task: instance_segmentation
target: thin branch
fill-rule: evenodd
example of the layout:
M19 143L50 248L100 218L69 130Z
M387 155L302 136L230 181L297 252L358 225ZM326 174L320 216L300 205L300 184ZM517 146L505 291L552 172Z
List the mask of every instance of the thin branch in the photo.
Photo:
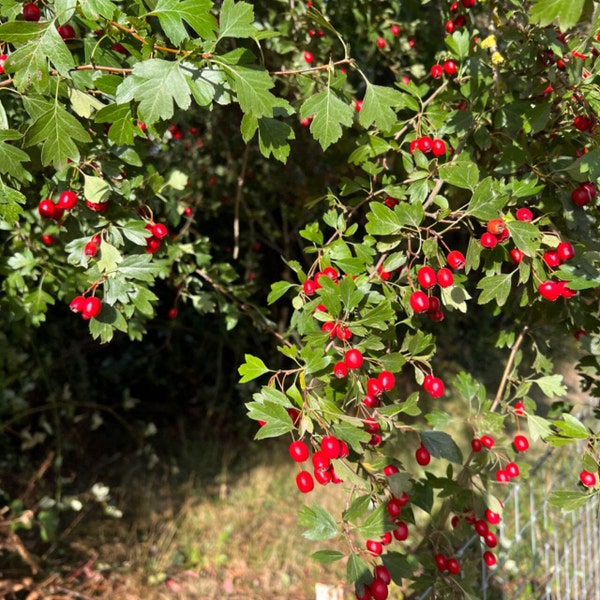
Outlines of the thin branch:
M333 67L346 64L347 65L353 65L355 62L355 60L351 58L347 58L324 65L294 70L272 71L268 73L272 76L277 75L288 75L301 74L330 69L333 65Z
M245 178L249 153L249 144L246 144L243 156L241 168L237 180L237 184L234 211L234 222L233 224L234 236L233 260L237 260L239 255L239 216L240 206L243 196L243 186Z

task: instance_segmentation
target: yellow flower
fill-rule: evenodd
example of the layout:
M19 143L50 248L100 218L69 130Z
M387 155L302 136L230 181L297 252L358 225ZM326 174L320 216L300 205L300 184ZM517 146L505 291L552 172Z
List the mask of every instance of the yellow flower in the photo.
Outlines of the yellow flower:
M502 64L505 60L505 58L497 51L492 54L491 60L493 65L497 65Z
M496 37L493 35L489 35L488 37L483 40L482 40L480 44L482 49L487 49L494 48L496 45Z

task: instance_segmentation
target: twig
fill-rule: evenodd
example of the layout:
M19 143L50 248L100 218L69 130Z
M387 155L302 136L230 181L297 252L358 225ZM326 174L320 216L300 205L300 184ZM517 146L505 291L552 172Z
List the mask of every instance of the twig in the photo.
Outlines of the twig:
M317 71L330 69L333 65L333 67L346 64L349 65L353 65L355 62L355 60L351 58L346 58L334 62L329 64L322 65L300 69L292 70L272 71L268 73L272 76L275 75L285 75L302 74Z
M246 144L242 161L242 165L237 180L236 195L235 199L233 228L234 232L234 238L233 259L237 261L239 254L239 216L240 206L243 195L243 186L247 167L249 152L249 144Z

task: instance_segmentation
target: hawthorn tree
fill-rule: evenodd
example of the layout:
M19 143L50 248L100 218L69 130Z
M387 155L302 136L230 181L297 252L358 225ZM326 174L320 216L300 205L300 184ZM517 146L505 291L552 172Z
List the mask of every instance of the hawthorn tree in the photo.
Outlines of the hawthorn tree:
M9 0L0 7L0 216L2 220L2 317L7 326L42 326L52 305L67 304L101 344L121 335L141 341L160 301L157 284L164 282L172 292L171 319L185 302L201 313L218 312L231 330L243 314L277 337L279 355L270 366L249 351L239 369L242 384L264 377L247 406L249 417L260 423L256 438L288 436L298 490L308 495L316 485L343 484L348 500L335 517L316 504L299 511L310 539L344 537L349 552L319 551L314 556L325 563L347 557L347 573L358 598L385 599L392 580L406 592L433 587L440 596L474 593L482 557L466 559L457 552L474 532L481 537L485 565L493 567L504 487L529 468L519 457L538 439L556 446L587 439L579 476L552 500L566 509L579 507L599 491L597 434L568 412L553 420L540 415L534 396L561 397L567 390L552 361L552 348L576 337L583 389L598 397L598 180L600 176L598 62L600 19L596 0L428 1L268 2L189 0L65 0L25 3ZM443 335L446 328L477 330L481 322L490 323L505 361L495 389L487 389L474 372L462 371L445 382L438 356L463 351L460 340ZM460 399L460 414L448 414L443 401L449 394ZM415 461L399 461L397 447L410 448ZM465 447L455 427L459 421L471 442Z

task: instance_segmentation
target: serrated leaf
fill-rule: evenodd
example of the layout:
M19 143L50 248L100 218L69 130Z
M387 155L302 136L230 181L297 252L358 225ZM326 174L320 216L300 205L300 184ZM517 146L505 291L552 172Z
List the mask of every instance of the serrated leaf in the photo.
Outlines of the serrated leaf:
M253 26L254 18L254 10L251 4L242 1L237 3L232 0L224 0L221 10L219 21L219 39L226 37L244 38L253 37L257 33L257 29Z
M299 511L299 521L301 526L308 528L303 533L304 538L314 541L332 539L338 536L338 529L336 521L328 511L315 503L312 508L305 506Z
M134 287L135 292L131 295L131 300L136 309L145 316L151 317L155 314L153 303L158 302L158 297L150 290L144 287L138 285Z
M242 384L257 378L266 373L269 372L269 368L264 363L261 359L250 354L245 354L245 362L238 367L238 372L241 377L239 381Z
M567 392L567 388L563 383L563 376L559 374L552 375L546 375L534 380L534 381L546 396L551 397L565 395Z
M422 431L420 435L422 443L433 457L438 458L443 458L451 462L458 464L462 464L463 459L461 450L451 436L445 432L441 431Z
M121 261L118 268L120 274L132 279L150 283L154 281L155 277L162 268L162 264L158 261L153 260L152 256L145 254L134 254L128 256Z
M184 21L202 38L209 39L214 37L213 33L217 28L217 22L215 18L210 12L213 3L209 0L158 0L157 4L149 14L157 17L164 32L174 45L179 45L190 37L185 26Z
M109 130L108 136L111 141L120 146L133 144L135 130L130 106L125 104L121 105L115 104L111 104L99 110L95 116L96 123L111 123Z
M498 194L494 184L494 180L490 177L487 177L479 183L476 187L466 213L478 219L486 221L498 217L500 212L506 203L506 196Z
M289 140L295 139L295 135L294 131L290 125L278 119L263 117L258 120L259 148L264 157L269 158L271 155L282 163L285 163L290 153L290 147Z
M310 126L310 130L313 136L320 144L323 150L327 149L330 145L339 140L343 133L342 126L350 127L353 121L354 111L349 105L340 99L330 87L319 93L308 98L303 104L301 108L301 117L304 118L312 117L312 121Z
M372 576L370 567L361 556L356 554L351 554L348 559L346 570L346 580L348 584L352 584L367 583L371 581Z
M99 249L99 257L96 263L96 265L100 273L110 273L116 270L119 264L123 261L123 257L116 247L102 239Z
M112 340L115 329L124 332L128 332L128 325L123 315L112 306L104 304L100 313L97 317L91 319L89 323L89 329L90 333L94 339L100 339L100 343L106 343Z
M17 179L22 180L30 179L29 173L23 168L22 163L30 160L29 155L19 148L8 142L11 142L22 138L22 134L14 130L7 129L5 130L0 130L0 173L6 173Z
M359 531L362 538L367 539L377 539L387 531L393 529L393 523L390 522L385 503L382 503L377 505L364 522L359 528Z
M24 143L25 147L36 145L41 146L42 165L46 166L52 164L58 169L62 169L70 159L78 163L80 155L79 149L75 141L82 143L89 143L91 139L88 133L77 119L63 108L57 101L51 109L41 115L27 130Z
M394 582L399 585L402 585L403 579L412 578L413 576L413 570L406 554L392 551L387 551L382 557L383 564L388 570Z
M0 219L12 226L24 212L22 205L24 205L26 201L26 197L20 192L8 186L0 178Z
M540 438L544 440L553 433L550 421L536 415L527 414L527 418L530 435L532 441L535 441Z
M346 555L341 552L333 550L321 550L315 552L310 555L313 559L322 564L328 564L343 559Z
M292 420L285 407L279 404L268 401L262 402L251 402L246 404L248 411L248 417L254 420L259 420L267 422L255 433L255 440L264 439L274 437L278 437L287 433L294 428Z
M73 112L79 116L87 119L91 117L95 112L105 107L106 105L93 96L75 88L69 88L69 98Z
M272 283L271 290L267 298L267 304L272 304L280 298L289 290L297 286L293 284L288 282L282 281Z
M499 307L504 305L510 293L512 284L512 273L507 274L489 275L484 277L477 283L477 288L481 290L478 300L478 304L485 304L494 300Z
M343 514L343 520L350 523L354 523L362 518L367 511L371 503L371 497L368 493L357 497L353 500L350 506Z
M439 166L439 174L442 180L457 187L474 191L479 183L479 170L476 164L470 161L463 160Z
M107 201L112 191L108 182L100 177L88 175L84 175L84 194L86 199L94 203L101 203Z
M585 492L567 491L554 491L548 496L548 501L551 505L556 506L567 512L576 510L582 507L590 500L591 496Z
M139 101L138 113L141 120L147 124L169 119L173 116L175 104L184 110L188 109L191 103L191 91L182 67L178 62L154 58L146 60L135 65L132 73L117 87L116 100L118 104L126 104L134 100Z
M553 423L554 426L558 432L559 436L573 440L580 439L587 439L591 435L587 427L578 419L572 415L566 413L562 415L563 422L558 420Z
M381 202L372 202L369 207L370 209L367 215L367 223L365 227L366 231L372 235L391 235L399 233L402 224L398 215L395 211L391 209Z
M512 240L517 248L521 250L524 254L531 257L535 257L541 245L541 234L538 228L531 223L519 221L512 221L505 223L510 234Z
M529 11L532 23L537 23L543 26L551 25L556 20L561 31L564 31L576 25L580 18L583 10L585 0L534 0Z
M393 88L372 84L368 82L361 110L359 114L359 122L363 127L368 128L374 123L377 128L383 131L388 131L392 129L397 121L396 111L394 109L405 105L404 98L404 94Z
M395 207L394 211L403 227L411 227L418 229L421 223L424 218L425 214L422 204L418 203L413 204L401 203Z
M117 8L115 4L109 0L79 0L78 3L84 15L88 18L94 20L101 16L109 20L111 20Z

